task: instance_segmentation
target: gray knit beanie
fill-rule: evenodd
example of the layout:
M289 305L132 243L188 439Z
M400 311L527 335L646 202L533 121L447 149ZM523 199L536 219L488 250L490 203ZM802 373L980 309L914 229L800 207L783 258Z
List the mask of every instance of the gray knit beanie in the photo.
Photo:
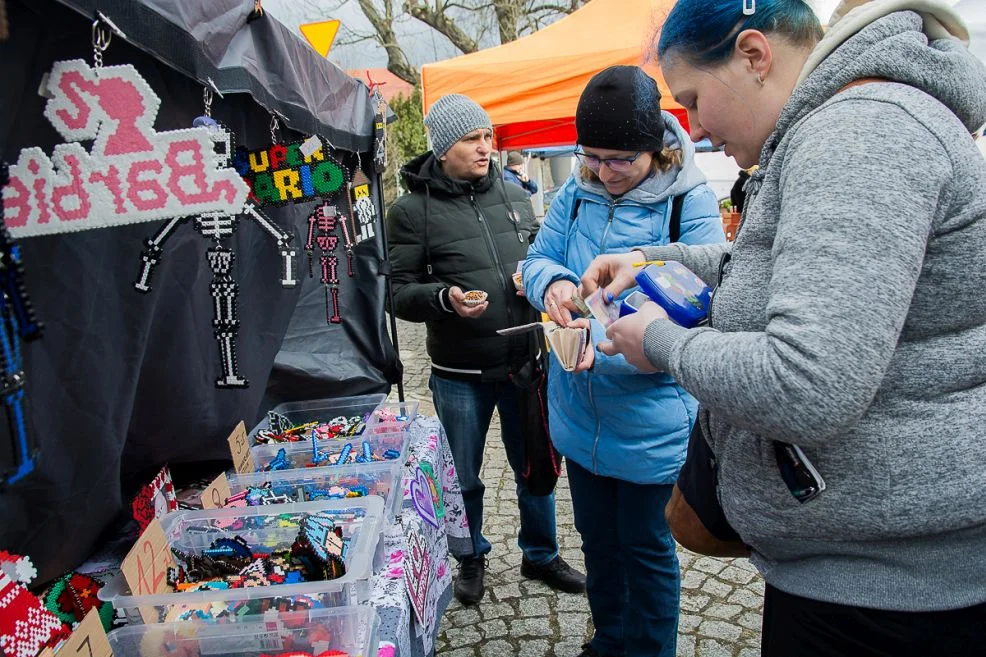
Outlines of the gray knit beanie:
M472 131L483 128L492 130L492 123L487 113L475 102L462 94L448 94L438 99L433 105L424 120L432 146L432 150L437 157L441 157L461 138Z

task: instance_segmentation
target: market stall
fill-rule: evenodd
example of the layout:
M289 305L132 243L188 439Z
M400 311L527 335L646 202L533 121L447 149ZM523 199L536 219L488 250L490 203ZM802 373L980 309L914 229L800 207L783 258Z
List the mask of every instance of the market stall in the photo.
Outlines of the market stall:
M674 113L687 129L687 115L673 100L656 62L644 60L657 26L674 4L674 0L594 0L566 17L530 35L500 46L422 66L421 79L425 112L440 97L449 93L464 94L482 106L488 113L495 127L498 148L504 151L549 146L567 146L575 143L574 115L581 92L592 75L611 65L641 65L657 82L662 95L661 107Z
M0 156L11 167L4 191L5 217L14 246L4 254L19 279L6 279L4 323L6 378L18 387L3 399L8 423L0 423L0 518L0 549L32 556L41 584L73 569L90 554L141 484L148 482L163 465L228 459L227 434L239 418L251 424L276 402L387 390L400 379L397 355L385 326L386 260L375 155L380 111L363 85L327 62L247 0L165 2L153 0L6 0L9 37L0 44L5 89L0 104Z

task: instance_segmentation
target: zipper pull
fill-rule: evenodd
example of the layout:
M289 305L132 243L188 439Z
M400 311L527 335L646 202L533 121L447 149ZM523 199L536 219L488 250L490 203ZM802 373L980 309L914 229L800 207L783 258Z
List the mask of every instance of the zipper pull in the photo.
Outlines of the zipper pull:
M519 242L522 243L524 242L522 234L520 230L519 221L519 216L516 211L512 210L508 210L508 215L515 228L517 237Z

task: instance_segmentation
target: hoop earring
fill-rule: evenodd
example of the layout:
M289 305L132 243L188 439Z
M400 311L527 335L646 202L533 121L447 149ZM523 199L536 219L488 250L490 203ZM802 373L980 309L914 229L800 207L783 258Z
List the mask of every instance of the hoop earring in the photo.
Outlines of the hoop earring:
M757 80L762 88L765 84L765 80L763 76L762 72L758 72L757 76Z

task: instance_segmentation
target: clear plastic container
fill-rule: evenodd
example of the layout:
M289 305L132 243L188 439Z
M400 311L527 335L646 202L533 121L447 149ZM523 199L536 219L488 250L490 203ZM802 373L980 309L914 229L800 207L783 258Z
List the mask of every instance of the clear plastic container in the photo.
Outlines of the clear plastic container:
M227 589L133 595L121 573L109 581L99 592L99 599L111 602L118 613L122 610L129 623L144 623L142 608L152 623L183 619L180 615L188 613L202 618L231 617L224 614L231 611L232 616L268 610L293 610L297 608L338 607L357 603L368 599L372 572L383 563L383 544L381 534L383 526L384 500L375 496L360 498L263 506L174 512L162 518L161 524L169 546L186 553L199 555L218 538L240 536L252 546L278 548L291 545L299 533L293 518L321 512L352 515L350 519L337 520L349 542L343 558L347 569L343 576L332 580Z
M406 431L418 415L419 402L414 400L401 402L385 402L378 405L371 414L367 424L365 433L387 433L397 431Z
M297 402L288 402L279 404L270 410L287 418L290 423L295 426L311 422L327 422L339 416L351 417L356 416L362 416L366 417L382 403L387 399L385 394L368 394L357 396L320 399ZM253 428L248 437L250 446L256 444L256 437L259 432L270 428L269 419L267 415Z
M350 488L357 486L365 487L369 495L375 495L384 499L384 511L388 522L392 522L403 501L402 480L402 463L396 460L353 465L299 469L227 475L231 494L236 494L251 488L270 487L276 495L285 495L294 502L313 501L325 497L333 487L340 486Z
M315 441L318 450L327 454L338 454L347 444L351 446L351 454L360 454L363 448L363 442L367 443L373 455L383 457L385 461L370 461L371 463L390 462L404 463L406 459L410 440L409 432L400 431L388 433L370 433L365 431L363 435L355 437ZM284 449L285 470L315 467L312 440L306 441L253 446L250 451L256 471L261 471L279 457L280 450ZM339 467L326 462L322 467ZM394 456L388 459L388 453Z
M329 650L341 651L351 657L373 657L377 655L379 620L376 610L366 605L332 609L319 609L307 611L275 613L249 617L238 622L218 624L191 621L146 625L131 625L109 632L108 638L113 657L189 657L194 656L255 657L298 650L313 655Z

